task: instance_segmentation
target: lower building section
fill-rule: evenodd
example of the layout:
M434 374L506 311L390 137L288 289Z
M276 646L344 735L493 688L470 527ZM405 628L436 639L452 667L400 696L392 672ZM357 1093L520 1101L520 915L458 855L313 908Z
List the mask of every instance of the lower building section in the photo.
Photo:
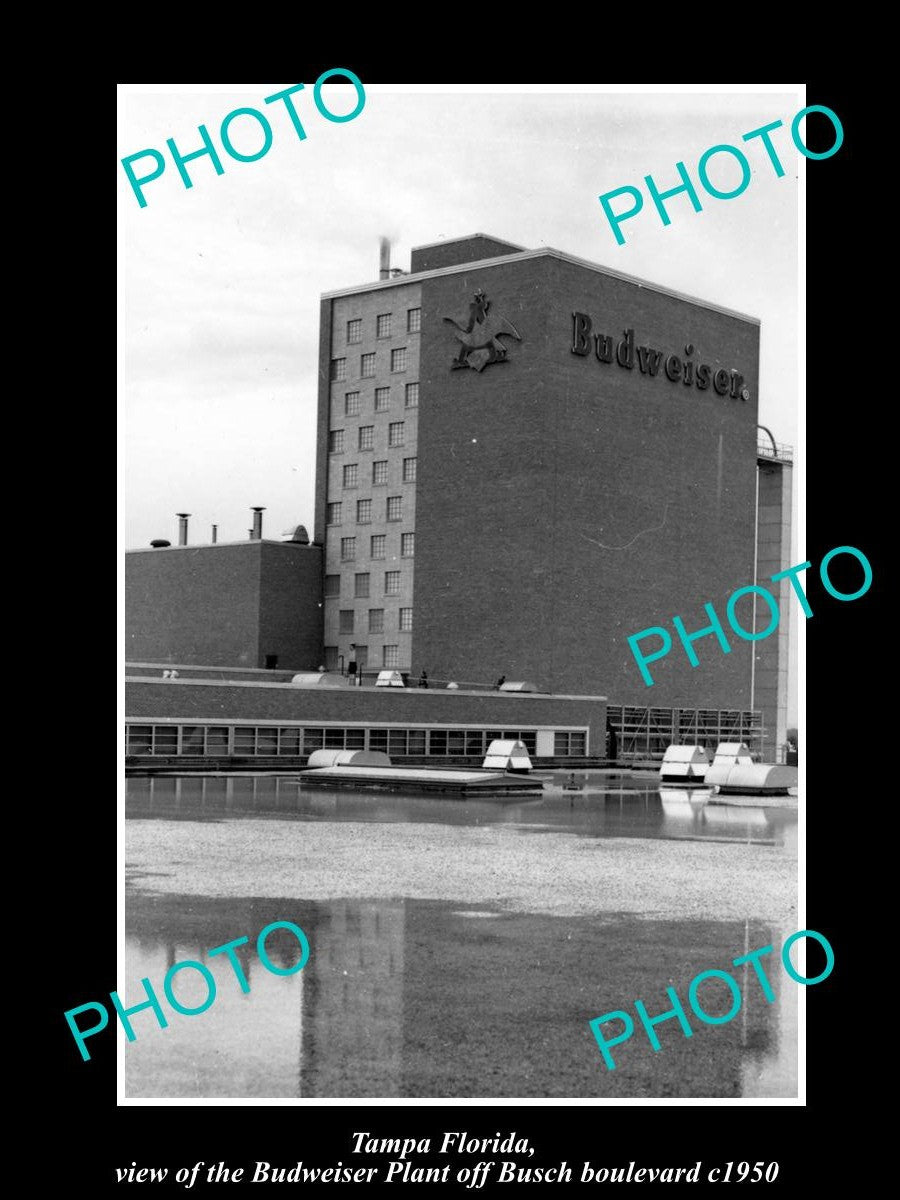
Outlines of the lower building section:
M130 722L126 724L126 752L130 759L153 757L203 758L284 758L307 757L318 749L348 749L382 751L393 758L408 757L444 758L449 757L484 757L493 740L522 740L532 757L586 757L589 737L589 729L542 729L402 728L364 725L332 726L229 724L200 725L167 719L157 724Z
M167 765L220 767L301 765L315 749L358 749L388 752L393 760L482 761L492 740L523 740L531 756L539 760L603 758L606 752L606 701L604 697L572 697L520 693L368 687L300 687L287 682L193 678L163 679L137 675L126 678L127 767L140 769Z

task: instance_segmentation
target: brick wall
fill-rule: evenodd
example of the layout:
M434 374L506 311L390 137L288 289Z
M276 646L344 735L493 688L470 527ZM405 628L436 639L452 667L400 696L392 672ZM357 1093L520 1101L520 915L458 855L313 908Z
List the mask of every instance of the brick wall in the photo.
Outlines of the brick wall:
M321 547L250 540L246 543L162 548L127 553L125 571L126 661L254 667L264 667L264 654L277 654L279 667L299 669L318 666L321 653Z
M591 753L603 755L606 724L606 703L603 698L577 697L573 698L492 693L478 694L419 689L333 688L300 688L282 684L241 684L184 680L126 680L126 718L150 721L162 719L290 721L391 723L398 726L431 725L467 725L505 729L589 727Z
M749 706L750 644L734 639L727 657L712 637L696 644L701 666L693 670L679 646L652 668L657 685L645 688L627 645L627 636L680 615L690 631L708 623L702 605L712 601L724 622L727 597L752 579L759 332L757 324L548 256L423 280L416 583L412 667L440 677L479 680L526 678L553 692L604 693L619 703L745 708ZM636 343L683 356L687 343L695 346L693 361L742 372L751 398L734 400L668 380L662 367L656 377L571 353L573 310L591 315L594 330L619 339L633 327ZM450 370L456 346L443 315L463 320L474 289L484 287L497 313L513 321L523 339L510 344L509 361L475 370Z
M451 240L427 246L413 248L411 254L411 273L435 270L479 260L519 253L524 248L487 236L478 234L468 237Z

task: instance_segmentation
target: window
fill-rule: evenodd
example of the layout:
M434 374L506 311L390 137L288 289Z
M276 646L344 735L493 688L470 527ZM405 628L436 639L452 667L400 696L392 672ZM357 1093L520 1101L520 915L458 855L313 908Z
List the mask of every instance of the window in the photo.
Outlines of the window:
M407 349L403 348L391 350L391 372L402 372L407 370Z
M408 310L407 317L407 331L411 333L420 331L421 327L421 308L413 308Z
M387 752L388 738L388 731L385 729L370 729L369 734L369 749Z
M372 535L371 540L370 557L373 559L384 559L386 555L386 535Z
M397 668L399 665L399 646L395 645L385 645L383 648L383 668Z
M329 436L329 452L334 453L344 453L344 429L330 431Z
M364 378L374 376L376 371L376 357L375 353L368 353L361 356L361 376Z
M388 752L390 756L406 755L407 751L407 730L388 730L389 737Z
M342 518L342 502L333 502L327 504L326 523L329 525L337 525L341 524Z
M353 488L357 487L358 481L358 464L348 464L343 467L343 488Z
M411 631L413 627L413 612L412 608L400 608L399 613L399 629L402 631Z
M407 483L416 482L417 472L417 458L416 457L403 459L403 467L402 482Z
M332 381L342 381L347 379L347 362L346 358L331 359L331 377Z
M357 416L360 412L360 393L357 391L346 393L344 411L346 416Z
M384 609L370 609L368 613L368 620L369 618L368 629L369 633L382 633L384 630Z
M443 730L431 730L429 737L429 753L433 755L443 755L447 753L447 731Z
M278 751L278 733L277 728L266 727L257 729L257 742L256 753L262 755L276 755Z
M228 754L229 730L227 726L207 726L206 752L208 756L224 756Z
M405 406L408 408L418 407L419 399L419 385L417 381L416 383L407 384L405 390Z
M204 743L205 727L200 726L184 725L181 731L181 755L204 755Z
M324 596L329 597L339 596L340 592L340 574L326 574L324 582Z
M358 449L361 451L372 450L374 446L374 426L360 426L358 433Z
M400 594L400 581L401 575L400 571L387 571L385 574L385 594L392 595Z
M234 754L251 755L255 754L255 727L249 726L246 727L243 726L234 728Z
M131 755L138 754L150 754L152 750L152 726L146 725L132 725L127 728L127 753Z
M426 751L425 742L426 730L408 730L408 754L424 755Z
M324 740L324 730L320 728L305 728L303 732L303 752L307 754L316 749L322 748ZM338 664L337 647L325 647L326 657L326 670L336 669ZM330 661L332 665L328 666Z
M326 728L324 731L324 748L343 749L344 745L344 732L343 728Z
M356 549L356 537L346 537L341 539L341 557L342 561L349 561L355 559Z
M415 534L410 532L401 534L401 557L414 557L415 551Z
M375 400L374 407L376 412L388 411L390 404L390 387L377 387L375 390Z
M371 516L372 502L368 498L367 500L358 500L357 503L356 517L357 523L371 523Z
M300 751L300 738L301 730L296 727L287 727L279 729L278 753L281 755L299 755Z
M354 632L354 610L340 610L339 617L339 630L340 634L349 634Z
M357 573L355 576L355 583L354 594L356 598L368 598L370 593L370 577L369 573Z
M385 314L378 315L376 321L376 338L387 338L391 336L391 313Z
M380 460L373 462L373 468L372 481L373 485L386 485L388 480L388 460Z
M388 443L389 447L398 447L404 445L404 431L405 427L404 422L394 422L389 424L389 434Z
M324 646L325 658L325 664L326 671L332 671L337 669L338 663L338 646ZM310 730L305 730L305 747L309 745L308 740L310 734Z
M586 752L586 738L584 732L577 733L555 732L554 737L554 756L584 756Z
M392 496L387 498L386 515L388 521L398 521L402 519L402 496Z
M362 323L361 319L352 319L347 322L347 343L359 343L361 340L361 329Z

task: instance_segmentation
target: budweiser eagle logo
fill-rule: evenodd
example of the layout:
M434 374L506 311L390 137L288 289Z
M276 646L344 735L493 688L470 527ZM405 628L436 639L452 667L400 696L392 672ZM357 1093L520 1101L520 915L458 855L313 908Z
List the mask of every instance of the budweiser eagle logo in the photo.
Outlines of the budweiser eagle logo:
M521 341L521 336L512 324L504 318L491 313L491 303L482 289L477 289L469 306L468 318L465 324L461 324L451 317L443 317L444 321L455 328L454 337L460 343L459 352L452 364L453 369L471 367L480 373L489 364L507 361L508 348L500 339L505 337Z

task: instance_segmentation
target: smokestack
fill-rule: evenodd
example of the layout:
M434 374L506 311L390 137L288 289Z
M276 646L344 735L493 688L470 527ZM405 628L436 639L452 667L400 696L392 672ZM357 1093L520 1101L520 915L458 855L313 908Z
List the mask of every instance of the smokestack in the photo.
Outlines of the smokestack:
M383 236L380 239L380 257L379 280L386 280L390 278L390 240Z
M187 513L176 513L179 520L178 539L178 545L183 546L187 545L188 539L188 519L191 514Z
M212 544L217 544L217 531L218 527L217 524L212 524L211 536L211 540Z
M252 506L252 510L254 514L253 521L253 527L250 532L251 540L262 540L262 514L265 510L265 506Z

